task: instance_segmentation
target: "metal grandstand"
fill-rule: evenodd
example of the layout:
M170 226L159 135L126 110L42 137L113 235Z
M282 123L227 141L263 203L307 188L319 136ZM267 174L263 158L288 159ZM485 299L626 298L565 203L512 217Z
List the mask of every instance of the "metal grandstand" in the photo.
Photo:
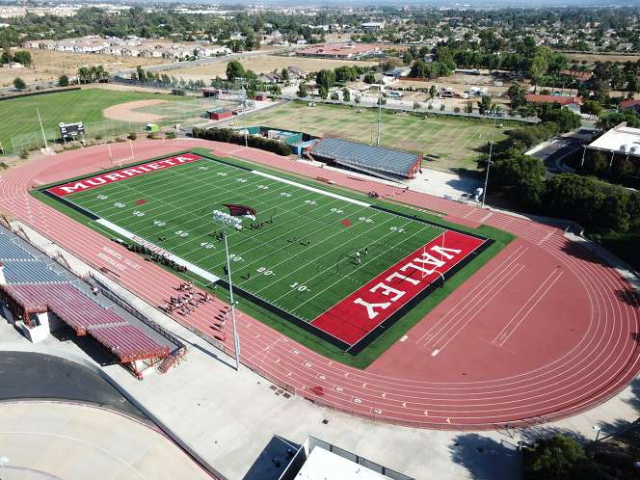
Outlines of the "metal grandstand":
M114 355L123 364L139 375L142 369L170 357L172 347L176 347L171 339L167 339L155 329L149 330L149 325L144 324L134 325L122 315L100 305L90 293L86 293L68 277L55 271L46 263L40 260L19 245L23 241L0 230L0 299L3 303L3 315L33 341L41 340L64 323L74 330L78 336L90 336ZM184 352L184 345L179 344L177 350Z
M315 144L308 152L312 159L331 164L336 164L353 170L396 181L400 179L406 179L413 178L420 169L423 155L385 148L372 146L338 138L324 138Z

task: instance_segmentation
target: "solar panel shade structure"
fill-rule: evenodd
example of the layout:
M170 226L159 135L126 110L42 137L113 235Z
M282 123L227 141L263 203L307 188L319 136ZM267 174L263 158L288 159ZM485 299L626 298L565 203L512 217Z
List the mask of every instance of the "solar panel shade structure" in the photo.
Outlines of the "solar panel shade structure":
M31 284L54 283L65 283L67 280L50 269L44 262L36 261L3 261L5 278L8 284Z
M313 156L333 161L338 164L353 169L380 176L386 176L406 178L411 178L422 158L420 155L386 148L372 146L335 138L325 138L316 144L309 153Z
M88 329L87 334L104 346L122 362L126 363L138 360L152 358L162 358L167 357L170 353L169 347L160 345L137 328L131 325L116 325L118 326L98 327L92 327Z
M12 239L4 235L0 234L0 261L15 260L33 260L33 257L27 252L15 244Z

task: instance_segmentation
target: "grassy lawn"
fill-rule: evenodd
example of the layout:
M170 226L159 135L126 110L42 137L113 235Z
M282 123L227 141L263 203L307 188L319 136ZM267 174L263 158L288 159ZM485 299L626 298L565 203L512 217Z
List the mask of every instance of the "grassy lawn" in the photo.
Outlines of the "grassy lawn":
M245 228L230 234L229 239L233 256L234 283L261 301L278 308L268 308L246 297L241 298L239 308L290 337L332 359L361 368L366 367L418 322L434 307L511 241L512 237L507 233L484 226L473 231L495 241L448 281L443 288L437 288L357 355L348 354L292 321L285 319L279 311L294 316L302 322L309 322L373 278L443 232L449 225L436 216L398 205L375 201L377 205L415 218L408 218L353 203L349 199L372 201L355 192L348 192L234 159L206 159L113 183L67 196L66 199L220 277L224 276L224 247L212 234L211 212L215 209L226 211L222 203L248 204L258 210L258 222L267 222L262 229L249 229L250 220L243 220ZM107 236L116 236L104 226L40 192L33 192L38 198ZM361 264L353 261L353 254L364 247L369 249ZM204 288L209 282L195 274L188 274ZM237 167L246 167L279 177L266 177ZM323 191L311 190L289 184L287 179ZM353 223L347 227L341 222L347 217ZM321 191L340 194L343 198L327 195ZM224 298L227 293L219 287L217 293Z
M492 128L493 120L481 120L473 118L463 118L433 114L426 119L421 115L383 111L383 121L381 137L382 146L410 151L427 155L438 155L438 159L425 161L425 167L445 171L454 171L458 169L477 170L476 159L481 149L488 144ZM306 132L315 135L329 134L356 141L371 144L376 138L378 115L377 110L360 108L318 104L314 107L309 107L305 102L294 102L248 116L247 121L252 125L260 125ZM493 141L498 142L505 138L503 131L496 128Z
M91 134L91 124L104 121L103 110L111 106L132 101L151 99L164 99L169 100L176 97L154 93L127 92L102 89L89 89L60 93L53 93L0 101L0 116L3 120L0 129L0 140L7 149L11 147L11 139L17 136L31 133L40 134L40 129L36 109L38 107L47 136L51 139L59 138L58 123L63 122L84 122L88 133Z

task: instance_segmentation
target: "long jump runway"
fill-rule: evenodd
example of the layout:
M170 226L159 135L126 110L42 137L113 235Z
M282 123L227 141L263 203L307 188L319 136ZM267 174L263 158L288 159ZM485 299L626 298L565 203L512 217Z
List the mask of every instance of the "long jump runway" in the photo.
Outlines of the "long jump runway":
M265 376L314 402L375 420L425 428L474 429L552 420L578 413L607 400L625 386L640 370L640 352L637 340L640 320L638 300L625 280L593 254L564 238L562 231L530 221L487 211L413 192L400 193L397 188L351 178L342 173L298 163L268 153L227 144L189 140L136 142L136 161L198 146L210 148L216 155L230 155L313 178L319 175L340 185L366 192L373 190L387 198L472 222L485 223L512 232L518 237L367 369L362 371L333 362L309 350L245 314L238 317L244 363ZM177 278L29 196L29 188L110 167L106 147L100 146L36 160L6 172L0 183L0 206L97 268L110 268L116 280L152 304L159 305L176 292ZM199 330L204 335L211 335L211 317L225 306L218 300L177 321Z

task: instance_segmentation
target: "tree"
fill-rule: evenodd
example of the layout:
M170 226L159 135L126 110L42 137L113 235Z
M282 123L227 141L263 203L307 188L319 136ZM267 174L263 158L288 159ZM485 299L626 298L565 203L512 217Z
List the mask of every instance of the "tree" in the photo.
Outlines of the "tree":
M473 113L473 104L471 101L467 101L465 105L465 113L469 114Z
M432 102L435 97L437 93L437 88L433 83L429 89L429 96Z
M625 121L629 127L640 128L640 115L633 110L625 110L620 112L612 112L604 114L601 116L597 123L598 128L605 130L608 130Z
M430 68L428 64L422 60L415 60L412 65L411 70L409 76L413 78L428 78L430 74Z
M350 91L349 89L345 87L342 91L342 98L344 102L350 102L351 96Z
M602 107L600 103L594 100L585 100L581 108L581 113L586 114L598 116L602 113Z
M297 93L297 96L300 98L304 98L308 96L308 89L307 84L303 82L304 83L300 83Z
M331 100L338 101L339 99L339 93L337 92L332 92L330 96Z
M329 93L328 88L324 85L320 85L318 89L318 91L319 95L322 100L326 100L328 97Z
M374 74L372 73L374 72L367 72L364 77L363 79L364 83L371 84L372 84L376 83L376 79Z
M528 75L533 81L535 85L541 76L545 74L549 68L547 60L544 55L540 54L536 54L530 62L528 70Z
M286 82L290 80L289 71L287 68L282 68L280 76L282 80L282 81Z
M138 80L142 83L146 82L147 80L147 75L143 68L142 67L138 65L136 68L136 72Z
M11 54L10 50L6 49L4 49L0 58L0 64L8 64L12 62L13 60L12 54Z
M83 66L78 69L77 74L78 82L82 84L86 84L91 83L91 73L89 68L85 66Z
M511 196L525 207L530 209L538 207L541 202L545 187L544 180L545 172L545 168L542 162L535 158L521 154L517 154L508 158L496 161L493 167L493 171L492 182L503 187L507 187Z
M244 67L240 62L236 60L232 60L227 64L226 71L226 76L229 81L235 81L236 78L244 77L246 73Z
M14 61L21 64L26 67L30 67L32 64L32 57L30 52L22 50L21 50L14 52L13 59Z
M587 460L586 454L583 447L575 439L560 435L556 435L551 438L538 440L529 460L526 470L530 471L535 479L554 480L565 480L571 478L583 478L579 476L575 476L576 469L581 467L581 463Z
M335 83L336 79L336 75L334 71L328 69L324 69L319 71L316 75L316 83L320 88L324 88L328 95L328 91Z
M514 109L518 109L526 104L526 90L519 85L515 84L508 89L507 94L510 100L511 108Z
M414 61L414 57L410 51L406 51L403 56L402 60L405 66L406 65L410 65Z
M477 102L477 104L480 115L484 115L488 113L492 110L492 102L491 98L487 95L482 95L481 100Z
M27 86L25 82L19 77L18 77L14 79L13 84L15 88L19 91L23 91Z
M62 75L59 77L58 84L59 86L64 87L69 86L70 83L67 75Z

